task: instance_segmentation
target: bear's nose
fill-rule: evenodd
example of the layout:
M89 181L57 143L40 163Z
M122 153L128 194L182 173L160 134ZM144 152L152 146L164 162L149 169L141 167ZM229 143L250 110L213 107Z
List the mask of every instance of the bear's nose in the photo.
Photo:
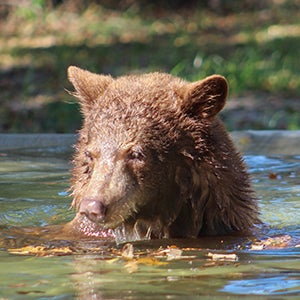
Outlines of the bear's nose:
M84 198L81 202L80 204L79 213L82 214L86 215L92 222L103 222L107 208L106 207L101 200L90 199L88 198Z

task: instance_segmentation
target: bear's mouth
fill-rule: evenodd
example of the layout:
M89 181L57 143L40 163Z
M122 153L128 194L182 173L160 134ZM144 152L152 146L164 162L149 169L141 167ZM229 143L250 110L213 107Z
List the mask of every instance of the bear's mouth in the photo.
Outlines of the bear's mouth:
M116 235L113 229L109 228L105 228L102 224L91 221L86 215L80 214L79 215L77 219L77 222L79 230L84 236L89 237L104 238L111 239L115 239Z
M107 207L107 210L102 223L104 228L108 230L109 229L114 229L121 226L122 224L126 224L130 219L134 219L137 213L137 209L135 204L134 201L128 201L128 199L120 199L120 200L112 204Z

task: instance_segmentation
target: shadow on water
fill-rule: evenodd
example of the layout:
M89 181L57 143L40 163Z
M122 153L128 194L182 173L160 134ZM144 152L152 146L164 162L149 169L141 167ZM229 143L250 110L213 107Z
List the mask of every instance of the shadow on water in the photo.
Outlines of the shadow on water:
M258 232L251 237L236 236L212 237L189 240L185 239L142 241L129 244L116 244L110 240L79 239L69 238L57 239L63 224L74 218L74 212L69 209L70 200L66 191L69 185L69 161L70 153L60 148L8 151L1 154L1 167L0 184L1 190L0 207L0 297L18 299L40 299L44 297L56 299L118 299L122 298L139 299L198 299L238 299L242 296L248 299L298 299L300 291L300 249L299 206L300 188L299 184L300 156L246 156L245 159L250 168L254 185L258 195L263 219L266 225L258 228Z

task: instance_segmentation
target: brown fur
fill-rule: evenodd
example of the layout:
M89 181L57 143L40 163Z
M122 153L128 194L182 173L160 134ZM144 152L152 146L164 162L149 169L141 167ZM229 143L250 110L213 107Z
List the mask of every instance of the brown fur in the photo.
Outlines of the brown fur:
M197 237L201 235L216 235L249 230L258 222L257 203L250 186L249 176L244 164L217 115L225 104L227 93L227 82L222 76L214 75L199 81L191 83L164 73L155 73L125 76L114 79L109 76L98 75L71 66L68 71L69 78L74 86L81 105L84 121L76 148L73 173L73 205L78 211L74 224L86 217L105 231L113 229L116 235L126 240L169 237Z

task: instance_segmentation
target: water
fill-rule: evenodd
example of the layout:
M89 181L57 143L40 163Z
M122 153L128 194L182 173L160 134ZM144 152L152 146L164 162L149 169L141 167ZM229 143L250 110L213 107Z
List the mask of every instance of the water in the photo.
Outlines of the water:
M259 229L256 237L228 237L204 238L197 240L178 240L146 241L133 244L134 258L123 257L122 245L105 244L98 241L80 241L76 244L65 241L46 240L41 237L28 239L26 235L14 232L10 226L41 226L65 223L73 218L74 212L69 209L71 200L68 196L70 153L62 148L41 149L3 152L0 155L0 299L241 299L300 299L300 247L296 247L300 244L300 156L246 156L245 160L249 166L261 210L261 217L267 226ZM77 251L72 255L41 257L30 255L19 255L8 252L8 248L19 248L28 244L45 245L51 248L69 246ZM267 249L251 248L254 243L271 237L278 237L287 243ZM235 255L233 260L229 256L224 260L214 260L208 256L209 251L215 254ZM177 246L177 250L182 250L182 255L171 255L174 248L167 246Z

